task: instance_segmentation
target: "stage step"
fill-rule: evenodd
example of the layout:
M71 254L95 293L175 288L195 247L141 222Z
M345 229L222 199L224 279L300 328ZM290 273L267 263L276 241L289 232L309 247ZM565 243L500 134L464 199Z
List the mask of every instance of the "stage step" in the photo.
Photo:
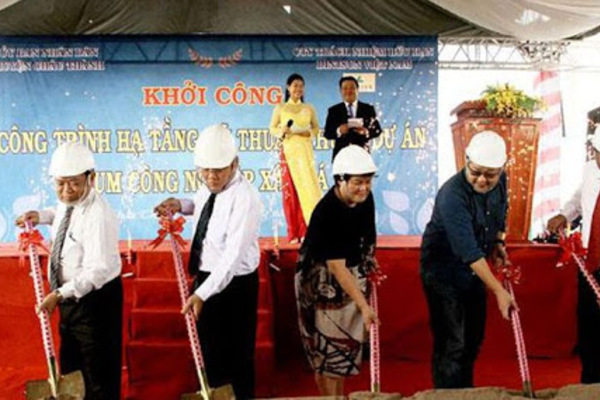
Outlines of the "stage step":
M180 312L180 308L173 308L171 309L134 309L131 311L130 326L130 336L132 341L149 340L185 340L187 336L185 321L183 316Z
M174 376L164 381L160 381L134 383L130 383L128 389L128 393L125 400L149 400L153 399L168 400L181 400L181 395L185 393L195 393L199 388L199 383L195 382L193 383L188 381L187 377L181 376Z
M179 295L177 282L175 279L163 278L139 278L132 281L133 289L133 294L132 307L135 309L156 309L181 307L181 301ZM272 308L272 296L269 281L260 275L259 280L258 307ZM192 283L192 279L188 279L188 287L191 288Z
M181 375L195 377L195 371L189 342L185 340L177 341L130 341L127 347L127 353L129 376L130 383L141 382L150 382L154 380L162 380L169 379L177 375Z
M172 253L169 251L155 250L157 251L146 251L138 253L134 269L135 274L138 279L153 278L171 279L175 281L176 277L174 267L174 262ZM189 253L186 251L183 255L183 262L187 269Z
M181 306L171 253L163 250L139 253L134 267L135 277L132 282L132 306L128 329L129 339L126 352L127 364L129 369L128 380L128 399L179 399L182 393L192 392L198 389L198 384L186 330L184 318L180 313ZM270 277L267 264L263 255L259 269L259 285L255 360L256 380L256 396L271 397L275 363L273 323L273 303ZM187 265L187 253L183 259Z
M176 279L154 278L145 278L143 279L136 279L133 283L133 300L132 307L135 309L152 309L175 308L181 308L181 302Z
M275 347L273 341L261 341L257 340L255 355L255 396L264 398L269 397L273 397L274 393L273 388L275 373Z
M129 335L132 341L139 341L143 340L150 341L157 341L184 340L188 337L184 318L179 308L164 308L162 309L132 309L130 319ZM257 341L272 341L273 337L272 328L272 310L260 309L257 312L257 328L256 335Z
M197 389L197 377L189 344L187 340L173 341L147 341L131 341L127 347L129 385L129 399L175 399L183 393L191 392ZM256 382L256 396L267 397L271 395L272 380L274 375L273 367L267 366L274 366L274 342L257 342L255 356ZM158 386L164 386L159 390L160 396L154 395L150 396Z

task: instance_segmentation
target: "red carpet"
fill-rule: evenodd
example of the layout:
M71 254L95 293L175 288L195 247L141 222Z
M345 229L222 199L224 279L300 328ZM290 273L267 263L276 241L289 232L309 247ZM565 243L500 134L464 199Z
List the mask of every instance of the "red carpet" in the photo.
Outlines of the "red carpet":
M133 278L125 279L124 392L129 399L178 399L181 392L194 390L197 386L182 320L178 315L179 305L170 253L162 246L156 251L144 250L141 242L134 245ZM521 309L527 347L532 360L531 368L534 388L555 387L578 382L578 362L572 355L575 339L575 312L576 270L554 268L558 250L554 245L511 245L509 251L513 261L523 268L523 283L516 288L516 295ZM409 394L431 387L429 361L431 344L426 308L418 274L418 252L419 238L409 237L380 237L377 256L388 278L380 289L380 308L383 363L382 370L383 391ZM259 322L257 334L257 396L264 397L317 394L312 375L307 369L298 338L292 280L294 272L297 246L282 245L279 259L272 259L272 243L265 239L260 274ZM14 245L1 245L0 250L0 300L4 306L0 312L0 399L21 399L25 380L45 378L46 373L37 319L33 312L33 293L28 273L28 263L20 267ZM476 384L520 388L511 330L507 322L500 319L493 299L488 300L488 324L481 358L476 367ZM348 380L347 391L366 390L368 386L368 371L366 363L362 375ZM268 267L271 262L278 267L280 271Z

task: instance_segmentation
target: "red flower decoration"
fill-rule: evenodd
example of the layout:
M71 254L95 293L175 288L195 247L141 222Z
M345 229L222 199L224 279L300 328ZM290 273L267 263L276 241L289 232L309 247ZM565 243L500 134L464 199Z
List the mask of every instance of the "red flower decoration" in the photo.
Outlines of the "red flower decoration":
M157 232L159 236L147 245L155 249L166 237L169 233L181 247L185 247L185 242L181 236L183 230L183 226L185 222L185 218L181 216L174 220L168 217L162 217L159 221L161 228Z
M376 263L373 268L368 274L367 272L367 277L368 281L372 283L374 285L380 285L387 277L379 267Z
M19 246L19 250L24 251L22 252L27 252L30 246L35 246L43 249L49 252L49 251L43 243L44 239L38 229L32 229L28 231L24 231L19 234L19 240L18 238Z
M561 236L559 243L561 249L561 253L559 257L558 264L561 265L569 265L573 263L573 256L576 256L583 260L586 254L586 250L583 246L580 232L576 232L569 236L570 237Z
M520 266L511 265L507 265L500 268L497 268L494 273L497 279L501 282L507 281L516 284L520 284L522 274Z

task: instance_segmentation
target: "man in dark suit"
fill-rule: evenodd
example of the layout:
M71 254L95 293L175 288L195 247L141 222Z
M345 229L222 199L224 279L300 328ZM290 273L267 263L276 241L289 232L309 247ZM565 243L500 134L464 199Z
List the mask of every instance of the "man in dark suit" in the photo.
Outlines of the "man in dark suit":
M335 141L332 159L342 148L352 144L358 145L368 150L368 140L378 137L381 133L381 128L377 118L375 110L372 105L358 101L358 94L359 84L356 78L352 76L341 77L339 85L343 100L344 101L329 108L324 133L325 137Z

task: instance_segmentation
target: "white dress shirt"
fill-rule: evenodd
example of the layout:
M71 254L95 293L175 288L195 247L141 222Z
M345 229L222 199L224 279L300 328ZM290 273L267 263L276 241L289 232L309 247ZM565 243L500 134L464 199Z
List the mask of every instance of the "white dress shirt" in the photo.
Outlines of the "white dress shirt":
M231 281L234 277L250 274L258 267L260 256L258 239L262 210L262 204L257 191L242 175L238 169L233 178L221 192L216 195L213 212L210 218L202 250L200 271L210 272L208 278L196 289L195 294L204 301L223 290ZM193 235L203 207L211 193L206 186L202 186L192 201L187 199L181 199L182 214L187 215L193 214Z
M352 115L349 115L348 118L355 118L356 114L357 116L358 99L357 98L354 102L350 103L344 101L343 103L344 103L346 110L347 114L348 112L349 106L352 105ZM338 137L341 137L342 135L340 131L339 126L336 131Z
M600 189L600 171L595 160L591 160L586 163L584 167L582 184L569 201L563 206L562 214L570 221L581 215L582 217L582 241L584 246L588 247L591 226L594 210Z
M78 299L84 296L93 290L99 289L104 285L120 275L122 267L118 239L119 222L117 217L106 200L93 189L79 204L74 206L61 254L62 260L59 278L61 285L58 289L64 298L74 297ZM39 211L41 224L52 224L51 231L51 239L54 240L67 207L64 203L59 202L57 207Z
M351 112L352 110L352 115L349 115L349 118L355 118L357 114L358 100L357 98L355 101L351 103L346 103L345 101L346 109L348 112L349 110L350 104L352 107Z

